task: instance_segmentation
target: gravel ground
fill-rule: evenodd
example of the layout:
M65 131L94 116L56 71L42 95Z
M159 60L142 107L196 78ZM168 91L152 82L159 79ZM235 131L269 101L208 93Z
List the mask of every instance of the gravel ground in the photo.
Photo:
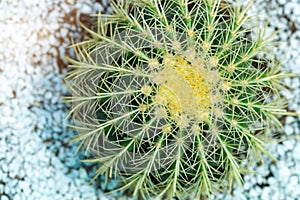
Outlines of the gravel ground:
M87 166L83 166L80 162L79 157L74 156L76 145L67 143L70 138L76 134L67 128L64 120L67 110L66 105L61 104L61 96L66 95L66 90L62 84L62 79L66 71L64 68L66 64L63 59L65 54L72 56L74 53L66 48L71 44L71 39L80 40L81 36L78 21L81 13L94 13L105 9L105 4L101 5L93 1L77 0L0 0L0 104L0 200L63 199L107 199L99 188L106 189L103 185L98 186L90 185L89 181L95 172ZM108 189L115 187L112 183Z
M95 0L0 0L0 124L0 200L43 199L117 199L116 197L104 195L102 191L108 191L116 187L116 182L112 181L106 186L100 180L95 184L88 184L95 171L94 167L80 162L84 155L74 156L77 144L69 144L68 140L76 134L65 126L66 105L61 104L61 96L66 95L66 90L62 84L62 78L66 72L65 67L64 55L73 56L73 51L66 48L71 44L71 37L77 41L81 39L81 30L78 25L79 18L95 12L107 10L107 1L103 1L102 5ZM243 188L235 188L231 194L218 194L213 199L280 199L300 199L300 118L288 117L284 119L286 133L279 136L280 143L271 140L268 149L279 161L274 163L266 156L264 165L257 164L250 167L258 173L245 176L245 184ZM257 0L252 11L268 16L269 20L268 33L280 28L281 32L275 38L281 42L276 51L277 57L283 64L285 70L300 73L300 0ZM287 84L291 86L291 90L282 92L290 102L290 109L300 113L300 78L286 79ZM122 196L121 192L113 196Z

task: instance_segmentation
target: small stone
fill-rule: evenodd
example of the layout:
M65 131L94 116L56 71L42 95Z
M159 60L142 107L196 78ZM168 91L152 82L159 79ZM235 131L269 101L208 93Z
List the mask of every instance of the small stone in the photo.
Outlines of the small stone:
M252 184L248 181L245 181L244 185L243 186L244 189L247 190L251 189L252 188Z
M297 89L300 87L300 82L299 78L295 78L294 80L293 78L293 87Z
M289 126L285 126L285 131L287 135L293 135L294 134L294 130L293 127L288 125Z
M52 93L51 92L47 92L45 95L46 100L47 99L51 99L52 97Z
M62 3L61 6L62 10L63 8L64 13L69 13L71 11L71 7L68 5L66 5L68 4L72 4L70 2L72 1L70 0L66 0L66 1L67 4L65 4L66 3ZM74 3L74 0L73 1Z
M1 154L1 153L5 153L7 150L4 140L2 140L2 143L0 140L1 144L0 142L0 156Z
M49 178L47 184L47 186L51 189L55 188L55 183L53 179L51 178Z
M280 156L284 156L285 152L283 145L278 145L277 151Z
M263 200L269 200L270 198L270 194L271 190L270 187L265 187L262 189L262 193L261 198Z
M293 150L293 157L296 161L300 161L300 143L297 143Z
M66 28L61 28L60 31L60 33L63 38L67 37L68 31Z
M257 192L253 189L251 189L249 193L249 196L247 196L251 199L256 199L258 196Z
M93 4L93 7L96 12L103 11L104 10L102 5L100 3L97 3Z
M277 0L277 1L280 5L284 5L286 2L286 0Z
M280 199L280 195L279 191L275 189L276 190L273 190L271 191L272 197L274 200L276 199Z
M80 168L79 171L79 178L84 179L88 178L87 177L87 172L82 168Z
M110 191L114 189L116 189L119 184L116 180L111 180L108 182L107 189L107 190L111 190Z
M287 115L285 124L290 125L293 123L295 123L295 121L296 121L294 117L288 116Z
M298 184L299 180L300 179L296 176L291 176L289 182L290 185L295 186Z
M1 195L0 198L2 200L10 200L10 198L6 195Z
M300 12L299 3L294 3L294 5L293 14L299 17L300 17Z
M84 4L80 7L80 11L83 13L91 13L92 9L93 8L89 5L85 3L86 4Z
M293 192L296 197L297 195L299 200L300 195L300 185L298 184L294 186L293 191Z
M69 191L69 184L71 183L67 182L69 183L61 184L59 188L60 193L65 194L67 194Z
M259 175L257 175L256 180L256 181L258 184L262 184L264 181L263 177Z
M287 166L283 166L279 168L277 174L277 176L281 183L283 185L287 184L289 177L291 173L288 167Z
M70 5L75 4L75 0L66 0L65 2Z
M1 164L1 169L2 167L3 172L8 172L8 165L6 163L2 163L4 164Z

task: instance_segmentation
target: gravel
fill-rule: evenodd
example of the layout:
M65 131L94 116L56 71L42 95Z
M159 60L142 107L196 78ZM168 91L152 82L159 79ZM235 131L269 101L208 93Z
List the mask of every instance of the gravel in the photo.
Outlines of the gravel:
M68 93L62 83L66 69L64 55L74 56L74 52L67 48L71 43L71 36L77 41L81 40L82 31L78 24L79 17L100 11L109 12L109 1L105 1L101 4L95 0L0 0L0 126L0 200L45 199L104 199L111 199L123 194L118 192L112 196L104 195L103 191L111 190L116 187L116 182L112 181L107 185L100 183L91 185L89 181L95 172L95 166L79 162L85 155L75 156L76 144L69 144L68 140L76 134L66 126L65 117L68 109L65 104L61 104L62 97ZM261 199L265 200L274 199L300 199L300 117L285 117L285 134L278 134L278 141L271 141L267 148L278 161L273 163L270 158L264 156L264 165L257 163L249 168L257 173L244 176L245 184L242 189L235 186L230 194L216 194L212 199ZM268 16L269 22L268 33L280 29L280 33L276 36L276 40L280 42L279 47L275 49L277 58L281 61L285 71L300 73L300 0L257 0L251 11ZM300 78L292 78L284 81L292 88L282 93L290 102L290 110L300 113ZM103 176L97 182L103 182Z
M43 0L0 0L0 7L0 117L0 200L45 199L92 199L111 199L104 195L101 189L94 184L90 184L89 181L95 172L95 169L82 164L80 160L83 156L75 156L76 144L69 144L68 140L76 134L64 125L67 109L66 104L61 104L62 97L68 93L61 82L66 72L65 67L66 63L63 59L65 55L74 56L74 52L66 48L71 44L71 37L77 41L81 39L82 31L78 22L82 14L89 14L104 10L103 6L95 1L75 0L53 0L49 1Z

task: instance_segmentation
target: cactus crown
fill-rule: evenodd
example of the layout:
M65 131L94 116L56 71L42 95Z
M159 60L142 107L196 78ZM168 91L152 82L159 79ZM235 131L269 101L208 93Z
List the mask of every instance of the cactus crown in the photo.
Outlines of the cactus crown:
M279 73L279 67L274 61L264 58L272 38L264 36L264 30L258 32L255 38L249 37L253 30L246 26L250 18L245 13L250 4L243 9L239 7L234 8L223 1L201 0L142 0L129 3L121 1L113 4L114 13L110 15L99 15L97 30L88 30L92 38L73 46L77 49L79 61L72 60L72 69L66 77L72 96L66 99L74 104L70 113L80 124L76 127L80 133L75 139L81 141L81 146L91 152L94 158L88 161L101 163L97 175L106 174L109 178L115 173L124 183L123 188L131 188L134 195L145 198L150 196L183 198L187 196L200 197L226 185L232 186L233 181L242 183L241 173L243 169L240 163L245 159L249 160L250 151L255 157L264 152L264 138L273 127L280 127L280 123L274 116L288 114L283 108L287 105L279 98L279 91L283 85L281 79L289 75Z

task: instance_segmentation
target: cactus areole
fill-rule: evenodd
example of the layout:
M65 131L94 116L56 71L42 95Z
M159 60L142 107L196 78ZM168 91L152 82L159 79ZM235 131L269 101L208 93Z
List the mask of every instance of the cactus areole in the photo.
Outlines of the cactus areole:
M70 113L76 122L74 126L80 133L73 139L81 142L79 147L91 153L92 158L86 161L100 163L96 176L104 174L109 178L113 177L121 181L120 188L130 190L134 196L145 199L149 197L172 198L203 198L218 190L225 190L235 182L242 184L242 174L246 169L243 160L247 163L266 152L264 148L265 142L272 129L280 127L280 123L275 116L288 114L285 110L286 104L280 97L279 92L283 84L281 79L289 75L281 73L277 63L270 57L271 36L265 36L265 30L247 24L255 19L245 14L251 4L233 7L224 1L200 0L143 0L139 1L118 1L113 4L113 12L109 15L99 15L96 30L87 29L90 35L90 39L74 45L79 60L70 60L72 68L65 78L72 95L65 100L73 103Z

